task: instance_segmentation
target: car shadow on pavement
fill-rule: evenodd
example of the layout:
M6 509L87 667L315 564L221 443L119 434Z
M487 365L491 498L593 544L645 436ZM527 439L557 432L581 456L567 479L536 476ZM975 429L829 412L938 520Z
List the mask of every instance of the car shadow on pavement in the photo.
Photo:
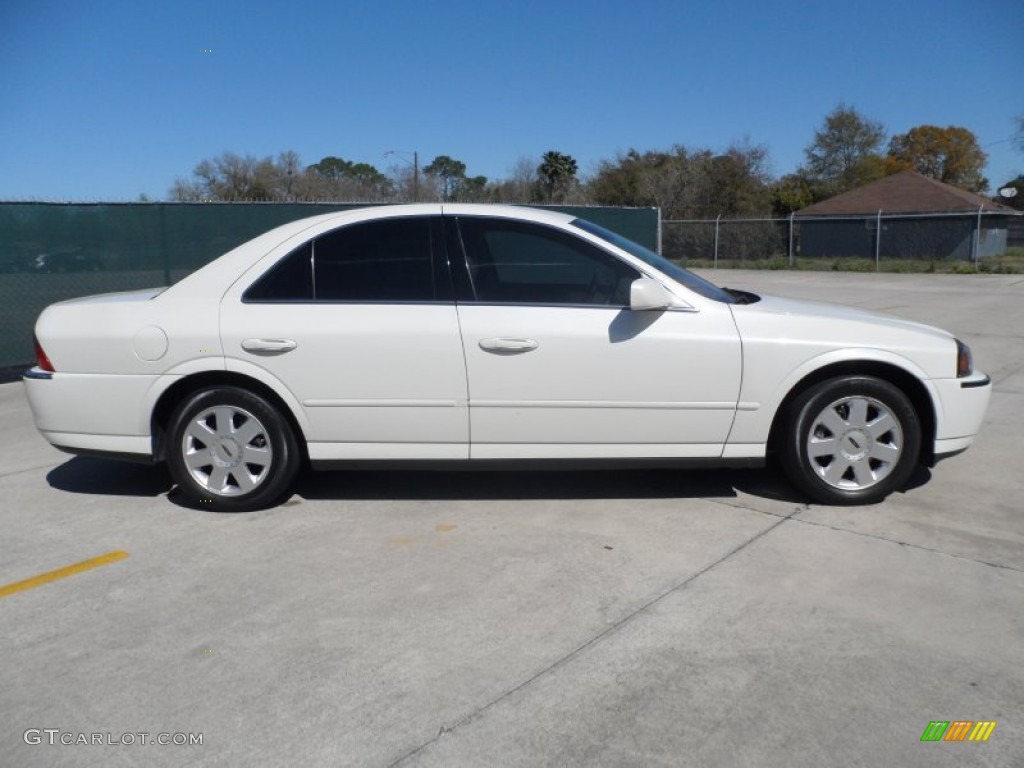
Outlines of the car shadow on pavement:
M75 457L56 467L46 474L46 480L51 487L65 492L90 495L95 494L123 496L155 497L168 492L173 487L173 482L164 464L152 465L86 457Z
M772 499L800 502L804 499L782 479L767 471L751 470L620 469L616 470L552 470L462 471L382 470L360 471L304 472L296 485L295 492L304 499L369 500L480 500L569 499L735 498L738 490Z
M306 500L468 500L709 498L714 499L735 499L740 493L784 503L805 504L810 501L792 486L777 469L675 469L455 471L395 470L372 470L301 472L294 493ZM77 456L52 469L45 477L50 487L73 494L150 497L165 495L176 505L185 506L164 465L148 465ZM923 467L914 473L905 491L928 483L932 473Z

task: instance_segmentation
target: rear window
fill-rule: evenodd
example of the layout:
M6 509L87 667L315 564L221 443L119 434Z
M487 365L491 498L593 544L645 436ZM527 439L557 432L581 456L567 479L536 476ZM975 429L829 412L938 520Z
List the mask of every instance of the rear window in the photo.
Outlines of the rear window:
M433 301L436 296L431 244L430 219L418 217L365 222L340 228L304 244L283 258L246 291L243 300L270 302L312 301L344 302Z

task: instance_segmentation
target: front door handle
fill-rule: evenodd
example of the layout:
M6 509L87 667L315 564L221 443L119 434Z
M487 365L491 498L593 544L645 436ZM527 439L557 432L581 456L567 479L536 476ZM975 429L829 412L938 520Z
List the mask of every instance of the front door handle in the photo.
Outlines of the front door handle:
M517 354L531 351L537 349L540 344L536 341L531 339L521 338L491 338L478 341L480 348L488 352L499 354Z
M257 354L280 354L288 352L296 348L297 344L294 340L286 339L249 338L242 341L240 346L247 351Z

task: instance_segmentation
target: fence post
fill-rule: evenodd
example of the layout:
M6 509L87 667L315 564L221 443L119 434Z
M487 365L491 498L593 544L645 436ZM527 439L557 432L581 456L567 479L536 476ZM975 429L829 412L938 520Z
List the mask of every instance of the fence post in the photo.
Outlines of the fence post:
M169 287L171 283L169 264L169 256L167 244L166 225L166 215L165 204L161 203L157 203L159 215L160 246L164 276L164 284Z
M980 235L983 209L984 205L979 205L975 231L973 254L973 260L976 267L980 260Z
M721 214L719 214L715 221L714 250L714 267L717 268L718 266L718 256L719 234L719 225Z
M795 212L791 212L789 218L789 240L788 249L789 265L792 270L794 263L794 218Z
M662 227L663 229L662 210L660 206L656 208L657 214L657 227L656 246L656 250L659 255L663 255L663 236Z
M880 248L882 229L881 221L882 215L882 209L879 209L876 221L876 235L875 252L876 272L880 272Z

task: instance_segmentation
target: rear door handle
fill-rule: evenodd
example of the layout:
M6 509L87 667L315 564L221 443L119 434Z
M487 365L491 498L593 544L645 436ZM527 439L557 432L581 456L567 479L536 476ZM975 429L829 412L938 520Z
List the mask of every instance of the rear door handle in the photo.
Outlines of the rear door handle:
M491 338L478 341L480 348L488 352L499 354L517 354L531 351L538 348L539 343L533 339L517 338Z
M247 351L257 354L281 354L295 349L298 345L294 340L288 339L249 338L242 341L240 346Z

